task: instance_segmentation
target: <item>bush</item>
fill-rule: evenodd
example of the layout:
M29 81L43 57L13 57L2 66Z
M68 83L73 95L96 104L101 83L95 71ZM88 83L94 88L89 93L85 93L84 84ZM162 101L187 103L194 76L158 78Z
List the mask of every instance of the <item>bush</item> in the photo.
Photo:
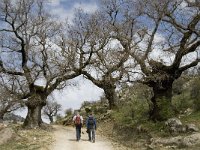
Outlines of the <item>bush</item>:
M147 101L143 100L134 99L129 101L118 109L118 110L113 113L113 116L116 122L117 123L121 125L133 125L139 122L141 122L145 120L147 120L148 116L148 111L149 109Z
M65 114L66 116L70 116L74 113L73 112L72 108L69 108L65 110Z
M198 77L199 78L195 78L192 82L191 84L190 95L193 100L194 108L196 111L200 111L200 78Z
M186 91L184 92L183 93L179 95L175 95L172 99L172 103L175 108L177 111L178 112L183 112L187 109L192 107L193 106L193 102L192 99L191 100L189 93L190 95L190 93Z

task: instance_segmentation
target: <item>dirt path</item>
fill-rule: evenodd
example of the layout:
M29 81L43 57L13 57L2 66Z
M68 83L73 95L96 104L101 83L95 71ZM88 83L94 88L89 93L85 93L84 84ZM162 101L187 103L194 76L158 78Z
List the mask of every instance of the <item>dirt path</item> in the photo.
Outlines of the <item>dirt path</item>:
M54 142L50 148L50 150L114 150L114 149L111 143L106 139L102 137L97 134L96 137L96 142L94 143L89 142L88 139L87 133L84 131L87 129L83 129L81 130L85 133L81 135L81 139L78 143L76 140L75 135L75 128L69 127L58 126L54 126L55 130L54 133L54 137L56 141Z

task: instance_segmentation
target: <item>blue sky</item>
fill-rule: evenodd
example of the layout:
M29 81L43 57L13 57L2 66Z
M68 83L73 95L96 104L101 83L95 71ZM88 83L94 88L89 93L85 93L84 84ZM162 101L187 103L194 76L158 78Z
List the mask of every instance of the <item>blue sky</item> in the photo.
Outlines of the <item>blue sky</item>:
M98 0L48 0L49 2L49 6L51 9L50 13L54 14L52 15L57 15L60 20L63 20L67 18L70 22L73 19L74 15L74 10L80 8L89 13L91 13L95 11L98 7ZM49 9L48 7L47 9Z

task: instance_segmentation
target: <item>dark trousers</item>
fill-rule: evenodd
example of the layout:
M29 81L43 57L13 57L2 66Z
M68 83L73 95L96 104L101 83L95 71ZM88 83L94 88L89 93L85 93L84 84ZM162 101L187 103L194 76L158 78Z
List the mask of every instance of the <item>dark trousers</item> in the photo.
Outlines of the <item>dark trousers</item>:
M88 129L88 133L89 141L91 141L95 142L95 129Z
M81 137L81 125L77 125L76 128L76 140L79 141Z

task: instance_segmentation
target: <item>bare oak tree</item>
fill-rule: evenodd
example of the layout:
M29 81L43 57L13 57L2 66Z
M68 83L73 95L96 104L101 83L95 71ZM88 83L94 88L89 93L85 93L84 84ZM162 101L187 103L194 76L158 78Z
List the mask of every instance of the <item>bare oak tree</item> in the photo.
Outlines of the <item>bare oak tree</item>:
M47 100L47 104L44 106L43 110L43 114L49 118L51 124L52 123L54 122L53 117L57 116L57 114L61 109L61 105L59 104L54 100L53 101L51 96L51 100Z
M113 18L113 26L119 27L124 22L120 21L129 22L134 20L135 24L134 25L137 30L131 37L130 32L126 34L122 34L118 31L126 31L129 27L122 26L124 27L115 31L115 33L132 41L128 46L131 48L131 54L133 61L137 62L140 68L142 76L142 82L153 89L153 97L151 98L152 106L149 113L151 120L164 120L175 114L171 103L173 82L181 76L182 72L196 65L200 62L200 31L200 10L199 6L184 0L177 0L173 1L167 0L139 1L123 1L117 0L115 1L111 0L111 2L119 3L117 11L111 11L116 12ZM118 17L119 12L124 12ZM130 13L136 10L136 13ZM123 41L119 37L118 40ZM121 45L125 48L125 45ZM111 5L109 4L107 8Z
M88 49L95 49L93 56L91 59L91 63L82 71L82 74L88 79L92 81L95 85L104 90L105 95L109 103L109 108L112 109L116 107L116 102L117 98L116 91L116 86L119 81L123 78L125 73L125 69L128 65L124 66L129 57L129 52L130 48L128 47L129 39L124 38L119 34L123 34L122 32L116 35L113 31L118 30L118 27L113 27L113 21L109 13L104 13L107 11L98 11L91 15L90 15L88 20L82 18L82 23L85 27L89 27L86 33L92 36L92 40L88 41ZM127 32L133 32L133 27L132 22L128 22L120 26L122 29L125 25L127 28ZM79 32L81 37L84 37L85 32ZM96 42L96 47L92 44ZM81 41L85 41L82 38Z
M17 92L25 102L25 103L28 108L28 112L23 126L31 128L41 126L42 122L41 115L41 108L46 105L47 96L52 93L55 89L59 89L66 86L66 81L78 76L81 74L81 69L84 68L89 61L91 53L86 54L84 53L78 53L72 45L73 40L68 40L66 28L59 23L55 22L51 15L47 13L46 3L40 0L18 0L14 1L8 0L2 0L0 6L0 18L1 26L0 31L1 37L1 59L0 64L1 72L7 79L11 76L16 78L16 81L18 88Z

